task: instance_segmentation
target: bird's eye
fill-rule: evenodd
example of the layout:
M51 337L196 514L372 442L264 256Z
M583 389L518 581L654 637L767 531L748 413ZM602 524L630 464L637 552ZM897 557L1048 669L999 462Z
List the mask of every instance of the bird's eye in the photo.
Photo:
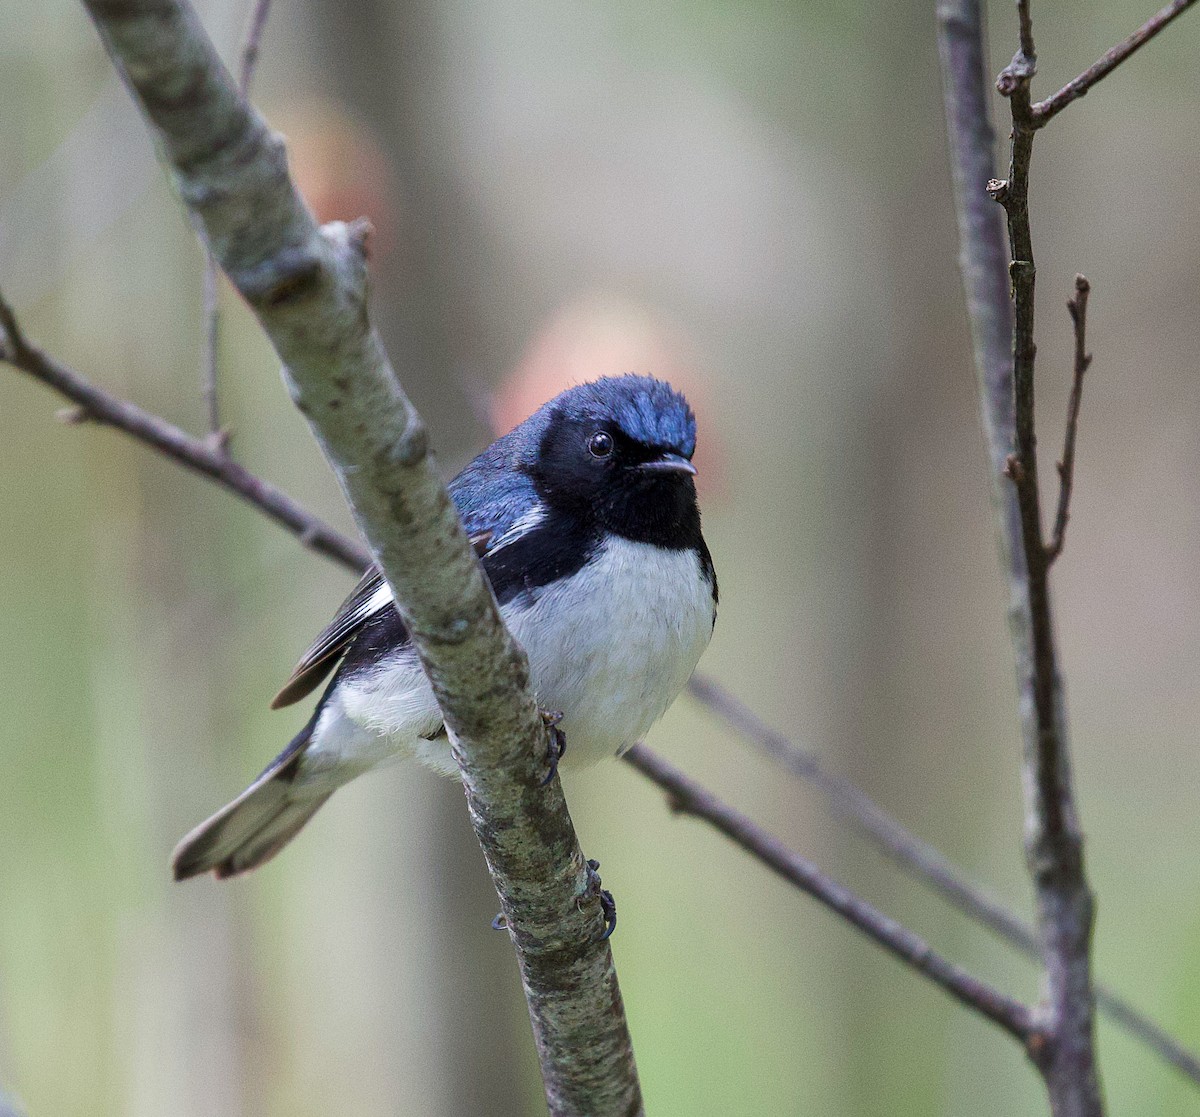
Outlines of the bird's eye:
M588 445L589 453L598 458L605 458L611 455L614 445L612 436L604 431L597 431L589 437Z

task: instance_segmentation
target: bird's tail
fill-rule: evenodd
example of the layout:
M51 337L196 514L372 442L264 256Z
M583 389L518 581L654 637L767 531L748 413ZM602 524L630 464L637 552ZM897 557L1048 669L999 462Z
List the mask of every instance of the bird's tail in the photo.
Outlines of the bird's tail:
M306 794L302 783L296 782L296 769L311 732L311 723L243 793L185 836L176 847L172 857L174 877L178 882L210 871L220 880L258 867L278 853L301 829L333 792Z

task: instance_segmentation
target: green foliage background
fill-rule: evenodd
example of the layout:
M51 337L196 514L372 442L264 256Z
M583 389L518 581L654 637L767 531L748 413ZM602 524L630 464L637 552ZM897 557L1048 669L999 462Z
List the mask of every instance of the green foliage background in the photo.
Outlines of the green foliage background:
M470 397L501 386L564 306L615 322L616 358L645 371L644 321L689 379L713 453L704 524L722 576L722 617L704 667L1025 912L1014 694L956 261L930 5L487 2L337 5L276 3L257 89L263 112L286 128L304 105L327 131L370 137L384 168L350 165L391 245L377 260L376 313L449 472L489 440ZM304 711L269 714L265 702L351 581L228 497L107 431L55 424L56 399L0 368L0 1081L35 1117L122 1114L533 1114L543 1111L515 969L455 785L403 766L347 788L275 865L241 882L172 886L166 862L176 837L240 788L293 732ZM1040 433L1046 459L1059 442L1071 361L1066 301L1077 269L1093 280L1091 347L1071 530L1054 581L1104 978L1188 1043L1200 1049L1200 488L1200 271L1198 17L1187 17L1039 136L1032 199L1039 267ZM648 784L615 763L567 786L581 836L622 907L615 951L652 1114L1004 1114L1045 1112L1043 1093L1018 1049L696 824L672 818ZM14 0L0 8L0 284L40 343L107 387L198 431L200 254L80 8L66 0ZM1036 996L1035 970L878 861L805 788L786 779L682 699L652 743L944 950L1015 993ZM345 527L344 506L247 315L223 292L222 399L239 459ZM1041 94L1066 81L1151 13L1125 0L1037 7ZM1200 1114L1200 1094L1106 1023L1099 1038L1112 1113ZM200 6L219 45L233 59L246 8L224 0ZM1012 12L992 11L993 67L1015 48Z

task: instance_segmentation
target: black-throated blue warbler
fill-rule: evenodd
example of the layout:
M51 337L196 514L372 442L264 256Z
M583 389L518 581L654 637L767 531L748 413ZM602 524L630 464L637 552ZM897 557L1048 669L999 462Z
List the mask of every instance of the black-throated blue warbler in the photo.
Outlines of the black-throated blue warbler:
M718 585L702 532L694 482L695 418L685 399L660 380L627 374L565 390L472 461L448 488L479 555L506 624L528 654L533 688L541 709L560 713L568 766L583 765L620 752L645 734L680 692L712 636ZM223 878L259 866L286 845L337 788L385 760L411 755L445 775L457 772L436 701L381 573L372 567L313 644L271 705L286 706L306 696L337 668L307 725L246 791L184 838L173 855L176 880L211 871Z

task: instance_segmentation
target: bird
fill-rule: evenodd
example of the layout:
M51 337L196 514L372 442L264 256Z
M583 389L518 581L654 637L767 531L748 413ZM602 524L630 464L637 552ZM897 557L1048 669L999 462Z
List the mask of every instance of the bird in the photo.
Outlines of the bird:
M646 733L678 696L710 641L716 618L719 585L702 532L695 482L696 420L685 398L662 380L629 373L568 387L478 456L447 486L510 632L526 652L537 705L565 743L564 768L581 768L624 751ZM221 879L261 866L288 844L337 788L382 763L409 756L445 775L458 774L440 711L383 573L373 564L305 654L270 705L284 708L306 697L333 673L307 724L247 789L180 840L171 860L176 881L211 872ZM557 767L557 753L548 759L550 779Z

